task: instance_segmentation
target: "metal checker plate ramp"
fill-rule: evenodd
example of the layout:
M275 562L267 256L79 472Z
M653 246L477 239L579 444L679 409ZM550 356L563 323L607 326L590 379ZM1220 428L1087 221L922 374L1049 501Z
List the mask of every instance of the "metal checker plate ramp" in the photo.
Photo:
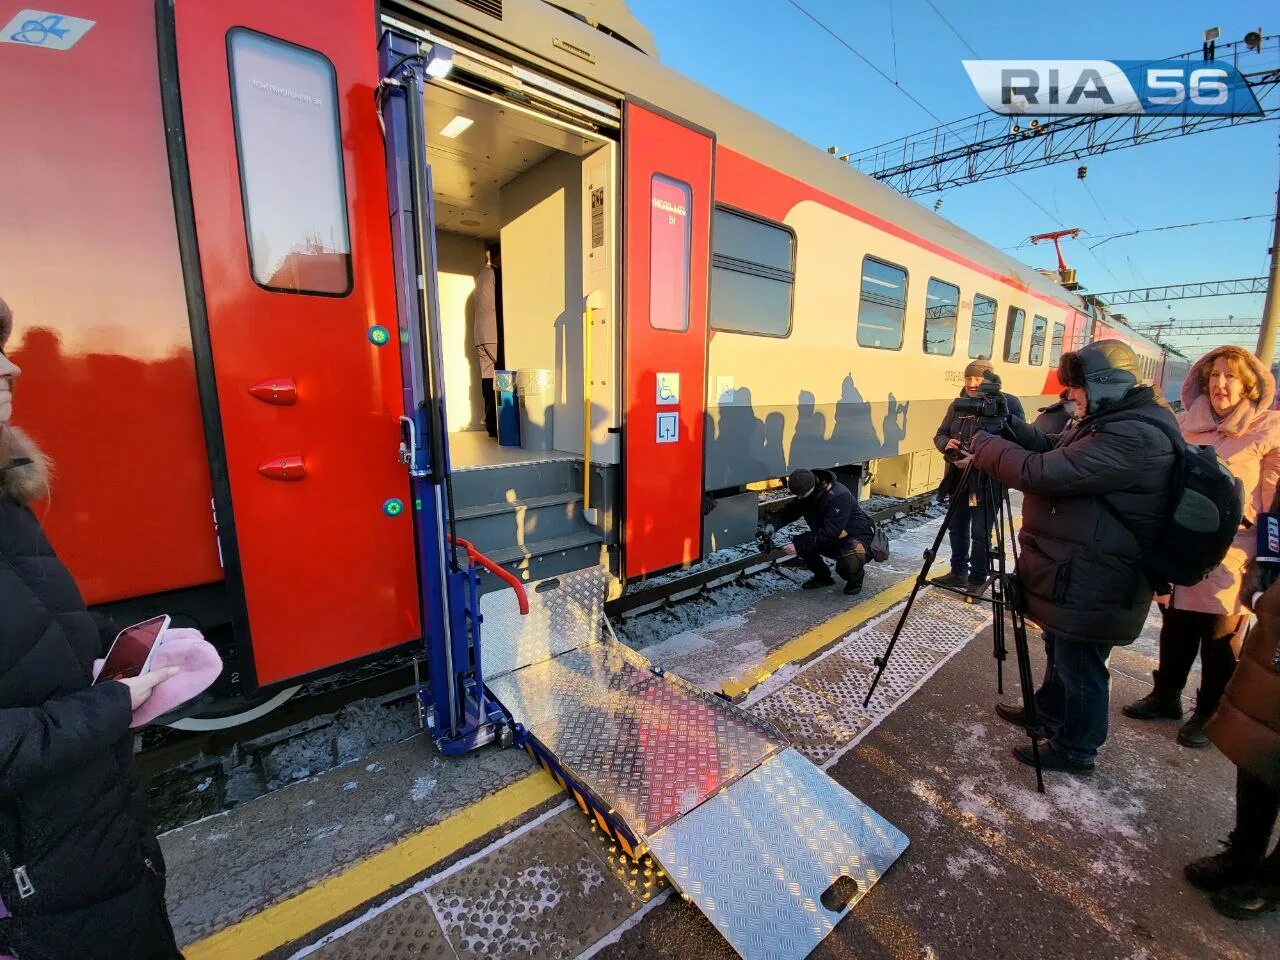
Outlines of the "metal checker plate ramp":
M527 586L529 615L520 616L515 592L503 589L480 597L480 610L483 617L483 667L487 679L499 677L523 667L553 658L562 653L597 641L609 575L605 568L598 566L565 574Z
M792 749L786 750L648 839L652 852L679 891L690 897L745 960L800 960L808 955L887 870L908 845L907 837ZM857 883L852 900L832 912L822 905L821 896L843 874Z

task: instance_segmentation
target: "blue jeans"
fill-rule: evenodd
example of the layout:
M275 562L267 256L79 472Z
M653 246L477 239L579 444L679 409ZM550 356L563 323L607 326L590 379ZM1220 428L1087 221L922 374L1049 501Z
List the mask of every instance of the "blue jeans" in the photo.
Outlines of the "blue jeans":
M1085 763L1094 762L1098 749L1107 738L1110 685L1109 661L1112 647L1106 644L1077 642L1056 637L1046 631L1044 638L1048 662L1043 682L1035 696L1039 718L1050 732L1053 747L1074 761Z
M984 582L989 573L989 550L993 520L989 519L991 513L983 501L987 494L985 488L978 488L979 505L975 507L969 506L969 494L965 491L957 491L954 495L957 501L949 529L949 539L951 550L951 572L967 577L971 583Z

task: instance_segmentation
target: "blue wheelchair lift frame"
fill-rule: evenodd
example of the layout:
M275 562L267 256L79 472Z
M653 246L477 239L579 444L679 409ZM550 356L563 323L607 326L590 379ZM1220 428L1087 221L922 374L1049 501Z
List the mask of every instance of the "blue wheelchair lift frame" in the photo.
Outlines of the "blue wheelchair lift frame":
M429 681L417 688L421 720L444 755L459 755L496 741L508 744L513 731L501 707L487 695L483 680L477 556L468 548L465 566L458 563L457 550L464 545L454 537L436 273L437 265L430 168L427 161L423 111L428 59L418 41L384 32L379 49L383 78L377 92L385 136L405 403L401 460L409 467L421 616Z

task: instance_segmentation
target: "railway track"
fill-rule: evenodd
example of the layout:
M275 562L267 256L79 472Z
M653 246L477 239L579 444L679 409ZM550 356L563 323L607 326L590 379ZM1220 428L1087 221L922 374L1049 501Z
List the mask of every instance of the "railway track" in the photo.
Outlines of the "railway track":
M137 761L148 784L153 807L162 828L178 826L340 764L414 733L417 721L413 655L401 654L356 673L314 684L269 713L240 725L219 730L185 731L166 729L147 733ZM780 549L755 551L721 562L702 565L680 575L629 591L606 605L606 614L619 621L629 621L709 595L725 585L749 582L751 577L775 567L785 555ZM932 500L932 493L883 505L868 511L873 520L885 522L921 514ZM761 506L765 517L786 502L781 500Z

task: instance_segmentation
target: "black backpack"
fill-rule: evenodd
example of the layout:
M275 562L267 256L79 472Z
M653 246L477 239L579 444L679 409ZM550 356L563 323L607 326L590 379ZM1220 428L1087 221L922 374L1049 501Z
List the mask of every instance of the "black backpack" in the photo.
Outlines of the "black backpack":
M1167 593L1170 585L1190 586L1198 583L1222 562L1239 530L1243 515L1243 486L1211 446L1188 443L1177 428L1155 418L1129 415L1159 428L1171 440L1176 458L1172 474L1173 481L1165 517L1153 541L1144 541L1104 496L1101 500L1106 509L1132 534L1142 548L1141 566L1152 586L1158 593Z

